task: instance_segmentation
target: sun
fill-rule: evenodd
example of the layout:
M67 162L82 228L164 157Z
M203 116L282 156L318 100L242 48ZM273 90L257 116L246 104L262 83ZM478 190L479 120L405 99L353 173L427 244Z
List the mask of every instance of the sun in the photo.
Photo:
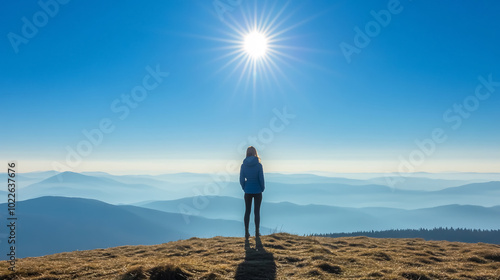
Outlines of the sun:
M268 48L268 39L263 33L256 31L252 31L244 37L244 44L243 44L245 52L253 59L258 59L263 57L266 55Z
M225 27L221 30L223 37L203 37L215 41L222 42L223 45L214 49L222 54L214 59L214 61L222 60L221 66L212 75L216 75L226 69L231 68L223 82L234 81L235 88L234 93L241 93L240 85L244 85L244 93L250 88L255 97L258 89L264 91L271 89L285 93L281 85L284 82L293 87L293 81L288 78L287 73L291 71L301 71L295 67L295 62L308 63L300 59L300 52L311 50L302 45L305 41L300 41L300 34L296 34L293 30L311 20L317 16L295 21L293 16L299 9L289 10L290 0L272 0L270 1L245 1L246 4L242 4L238 12L226 13ZM257 3L264 3L259 7Z

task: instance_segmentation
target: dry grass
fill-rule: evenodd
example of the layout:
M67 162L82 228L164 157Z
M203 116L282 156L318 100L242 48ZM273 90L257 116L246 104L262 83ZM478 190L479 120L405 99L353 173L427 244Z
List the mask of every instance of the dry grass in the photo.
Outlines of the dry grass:
M326 237L304 237L282 233L261 237L261 244L253 237L246 245L243 238L216 237L207 239L194 238L152 246L124 246L112 248L56 254L42 257L19 259L15 274L7 271L8 265L4 260L0 264L0 279L179 279L421 279L500 279L500 246L480 243L473 244L439 241L425 241L421 239L379 239L363 237L330 238Z

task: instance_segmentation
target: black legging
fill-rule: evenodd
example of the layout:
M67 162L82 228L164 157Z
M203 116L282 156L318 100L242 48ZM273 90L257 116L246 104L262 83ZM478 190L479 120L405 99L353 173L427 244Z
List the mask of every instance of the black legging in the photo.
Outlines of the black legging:
M256 231L259 231L260 219L260 208L262 200L262 193L258 193L260 194L246 194L244 195L245 205L245 212L244 219L245 229L248 230L249 226L250 215L252 202L252 198L254 198L254 205L255 225Z

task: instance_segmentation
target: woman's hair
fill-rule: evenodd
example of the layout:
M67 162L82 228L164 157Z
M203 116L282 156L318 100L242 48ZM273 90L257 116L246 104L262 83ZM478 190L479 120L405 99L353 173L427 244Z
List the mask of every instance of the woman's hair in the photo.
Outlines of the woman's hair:
M257 157L260 163L260 157L258 155L257 151L254 146L249 146L247 149L246 153L246 157L253 156Z

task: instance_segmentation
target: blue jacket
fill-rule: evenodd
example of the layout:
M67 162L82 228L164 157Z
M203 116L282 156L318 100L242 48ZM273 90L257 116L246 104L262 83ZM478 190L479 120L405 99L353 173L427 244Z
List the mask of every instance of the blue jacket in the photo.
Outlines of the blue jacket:
M241 186L245 193L252 194L256 194L264 192L265 187L263 171L263 168L257 157L253 156L250 156L245 158L241 166L240 173L240 182Z

